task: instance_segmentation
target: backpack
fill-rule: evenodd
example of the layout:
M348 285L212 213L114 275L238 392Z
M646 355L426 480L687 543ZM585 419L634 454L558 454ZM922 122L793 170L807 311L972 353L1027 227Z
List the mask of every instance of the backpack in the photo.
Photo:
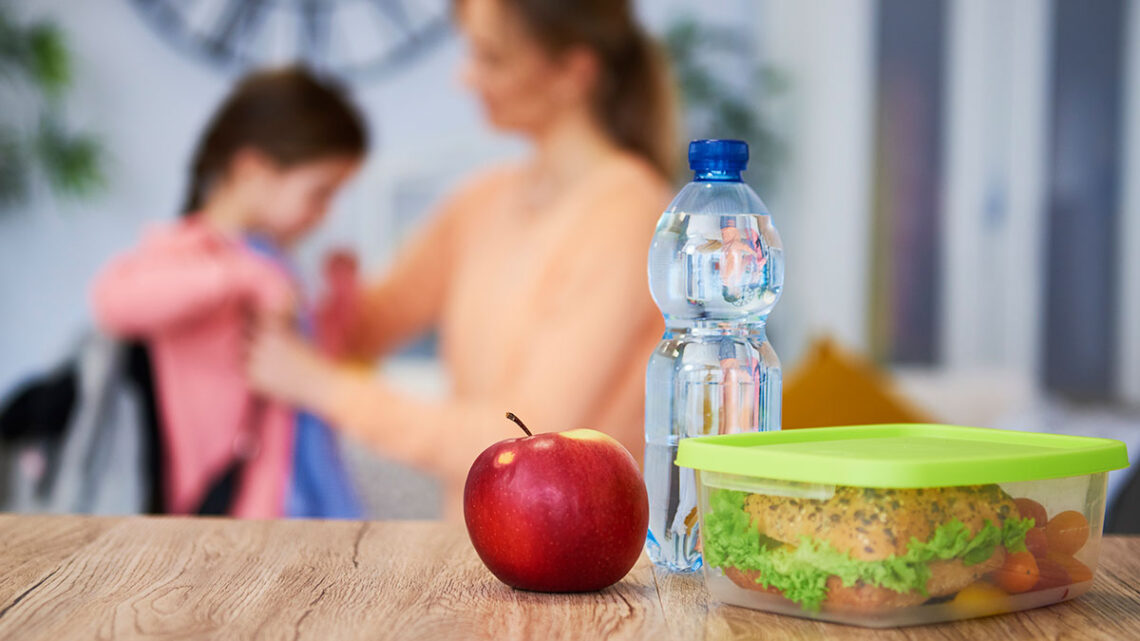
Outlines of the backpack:
M0 408L0 511L105 514L161 513L161 477L157 411L148 353L144 345L118 341L92 331L83 337L64 362L53 371L20 386Z

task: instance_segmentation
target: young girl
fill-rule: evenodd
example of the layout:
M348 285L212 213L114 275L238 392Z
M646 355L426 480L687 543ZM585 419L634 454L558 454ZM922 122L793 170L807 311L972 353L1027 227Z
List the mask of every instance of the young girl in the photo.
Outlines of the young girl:
M356 172L367 149L366 132L360 116L340 92L298 67L252 74L240 83L212 118L193 156L190 189L182 220L150 233L139 247L113 260L96 279L92 293L98 325L112 335L145 341L152 353L162 425L166 511L173 513L228 513L238 517L274 518L287 513L300 516L359 516L328 429L307 416L295 416L289 407L253 396L245 378L245 339L250 322L297 318L297 296L282 252L321 220L338 189ZM313 491L332 495L334 514L321 514ZM333 482L312 485L313 474Z

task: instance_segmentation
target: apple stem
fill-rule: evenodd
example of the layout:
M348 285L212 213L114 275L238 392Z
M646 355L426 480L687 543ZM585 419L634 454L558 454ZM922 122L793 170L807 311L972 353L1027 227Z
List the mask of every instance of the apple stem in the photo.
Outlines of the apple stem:
M524 432L528 437L533 435L527 427L517 416L510 412L506 412L506 418L517 424Z

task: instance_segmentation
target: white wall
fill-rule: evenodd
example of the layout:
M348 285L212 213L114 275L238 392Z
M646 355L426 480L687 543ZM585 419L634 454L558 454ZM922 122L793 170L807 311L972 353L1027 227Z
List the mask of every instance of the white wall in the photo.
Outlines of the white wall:
M74 123L99 133L109 153L109 187L101 197L82 203L57 202L42 196L25 209L0 215L0 395L15 381L52 362L89 322L85 291L92 275L109 256L134 242L145 224L171 217L182 200L185 164L204 121L228 88L230 79L169 46L137 15L129 0L38 0L33 3L10 3L27 18L48 17L64 28L75 57L75 87L69 102ZM311 266L324 245L347 244L369 251L368 264L382 264L393 243L375 237L384 227L383 218L421 213L392 210L392 173L413 178L438 175L449 183L469 168L522 151L520 143L496 136L484 127L477 107L454 79L462 48L454 38L385 80L356 86L356 95L373 126L380 145L354 187L346 193L326 225L302 254L303 264ZM684 0L644 0L638 7L650 29L660 30L672 15L699 10L701 16L746 25L755 13L749 0L707 0L697 7Z
M869 295L870 197L872 152L874 20L871 0L832 0L806 3L795 0L763 0L758 28L766 59L791 77L786 106L779 113L779 132L790 148L780 192L768 201L785 244L786 268L785 293L772 315L774 347L786 365L794 364L813 336L829 335L858 350L868 350L867 301Z
M949 5L949 21L945 163L942 230L944 287L941 350L947 367L958 370L1001 369L1036 384L1040 357L1045 235L1045 171L1048 155L1050 3L1030 0L994 3L983 0L960 0Z

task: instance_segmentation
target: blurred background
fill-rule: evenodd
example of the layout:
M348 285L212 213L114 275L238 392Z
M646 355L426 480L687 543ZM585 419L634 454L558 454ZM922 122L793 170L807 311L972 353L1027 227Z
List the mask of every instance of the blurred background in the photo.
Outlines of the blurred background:
M890 410L852 409L851 420L891 420L900 411L943 422L1113 436L1140 448L1140 2L1125 0L702 0L640 0L641 19L666 45L686 108L684 137L741 137L752 143L754 162L747 176L765 199L784 238L787 259L785 295L772 316L771 339L784 364L790 393L836 394L867 384L882 392ZM449 0L40 0L0 4L0 396L59 361L91 321L87 293L92 275L111 255L133 244L147 224L175 217L194 138L235 78L250 67L301 59L345 77L379 140L363 171L301 254L306 278L315 283L321 257L332 247L352 247L370 272L380 271L441 195L472 169L526 152L519 141L491 133L456 78L463 45L452 30ZM418 394L440 394L447 387L428 340L384 366ZM389 473L369 468L369 455L353 451L360 475ZM376 512L400 511L372 497Z

